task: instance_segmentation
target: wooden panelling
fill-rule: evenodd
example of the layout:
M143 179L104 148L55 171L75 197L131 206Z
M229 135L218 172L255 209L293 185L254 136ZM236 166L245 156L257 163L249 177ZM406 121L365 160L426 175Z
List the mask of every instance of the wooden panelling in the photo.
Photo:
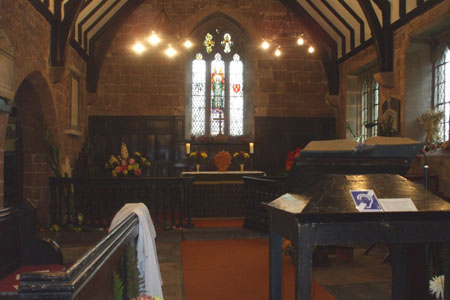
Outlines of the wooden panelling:
M89 131L97 137L98 143L97 155L96 159L99 163L100 170L104 170L104 162L106 162L111 154L116 155L120 153L121 142L125 142L130 153L137 151L141 153L151 161L152 165L157 164L162 162L172 164L181 158L176 144L184 139L184 117L174 116L89 116Z
M291 151L298 147L303 148L308 143L313 140L323 140L336 138L336 118L286 118L264 117L255 117L255 153L254 157L255 161L254 169L259 170L263 170L269 175L277 176L283 171L286 155Z

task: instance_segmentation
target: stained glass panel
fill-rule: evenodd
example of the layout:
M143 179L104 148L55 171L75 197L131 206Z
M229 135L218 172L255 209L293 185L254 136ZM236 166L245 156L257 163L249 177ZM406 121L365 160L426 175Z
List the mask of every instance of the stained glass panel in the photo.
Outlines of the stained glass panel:
M211 135L216 135L220 133L224 133L225 101L225 64L221 57L220 53L217 53L214 60L211 63Z
M243 135L244 98L243 97L243 64L238 54L234 54L233 59L230 63L229 71L230 81L229 91L230 95L230 135Z
M209 53L213 52L212 51L212 47L214 47L215 43L213 39L213 36L209 33L207 33L204 40L203 44L206 48L206 52Z
M228 33L227 32L224 36L224 40L221 43L224 48L224 53L230 53L231 51L231 46L233 45L233 41L231 41L231 35Z
M192 116L192 134L197 136L205 134L205 120L206 82L206 63L201 54L199 52L192 64Z

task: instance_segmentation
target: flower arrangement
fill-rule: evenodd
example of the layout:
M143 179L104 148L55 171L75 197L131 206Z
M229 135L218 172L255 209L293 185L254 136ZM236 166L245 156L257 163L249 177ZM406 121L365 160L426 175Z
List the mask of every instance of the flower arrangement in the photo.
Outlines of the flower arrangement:
M295 149L295 153L294 151L290 151L287 156L285 162L285 168L286 172L289 172L296 158L300 157L300 155L301 147L300 149L299 147Z
M428 110L428 111L420 116L418 120L426 132L425 145L431 148L433 148L438 145L441 141L439 134L440 128L439 124L444 116L443 111Z
M117 156L111 155L109 161L105 163L105 168L110 169L113 177L122 176L134 175L135 176L140 176L145 168L150 166L149 160L143 156L138 152L134 152L134 155L130 156L127 147L125 143L122 143L120 155Z
M249 159L250 155L247 152L241 151L237 152L236 152L232 155L232 159L239 164L245 164L245 162Z
M432 296L439 300L442 300L444 296L444 281L445 283L444 275L439 275L441 276L435 276L430 280L429 285L429 289Z
M202 151L194 151L189 154L189 159L191 159L195 164L199 164L203 162L208 156L206 152Z

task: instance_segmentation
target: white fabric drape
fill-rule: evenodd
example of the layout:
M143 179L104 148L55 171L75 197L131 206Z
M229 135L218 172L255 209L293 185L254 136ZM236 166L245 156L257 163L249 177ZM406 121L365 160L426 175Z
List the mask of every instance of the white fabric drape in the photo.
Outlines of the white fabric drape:
M144 289L146 294L163 298L162 287L162 280L160 272L155 241L156 236L156 232L148 210L145 204L141 203L128 203L119 210L114 217L109 228L110 231L132 213L135 213L139 219L139 233L136 247L138 263L138 268L144 279L145 288Z

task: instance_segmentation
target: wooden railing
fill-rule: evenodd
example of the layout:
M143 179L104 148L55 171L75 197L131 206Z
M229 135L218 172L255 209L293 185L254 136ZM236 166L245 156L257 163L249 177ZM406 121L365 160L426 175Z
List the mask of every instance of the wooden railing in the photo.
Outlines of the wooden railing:
M190 208L193 178L179 178L175 177L161 178L146 177L142 178L127 178L50 178L51 200L51 223L61 226L71 224L75 226L79 225L105 227L109 225L116 212L126 203L142 202L147 206L151 214L155 226L161 226L165 229L176 227L185 227L191 225Z
M261 205L262 202L270 202L283 194L285 187L285 177L256 177L244 176L243 178L245 186L245 201L247 210L243 226L248 229L252 229L264 232L268 232L269 225L267 212Z
M113 272L122 273L121 266L123 258L123 254L130 243L134 245L139 233L139 219L135 214L131 214L118 225L110 232L88 252L78 260L67 270L62 272L32 273L25 273L20 276L19 291L20 299L52 299L71 300L76 299L80 300L97 299L113 299Z

